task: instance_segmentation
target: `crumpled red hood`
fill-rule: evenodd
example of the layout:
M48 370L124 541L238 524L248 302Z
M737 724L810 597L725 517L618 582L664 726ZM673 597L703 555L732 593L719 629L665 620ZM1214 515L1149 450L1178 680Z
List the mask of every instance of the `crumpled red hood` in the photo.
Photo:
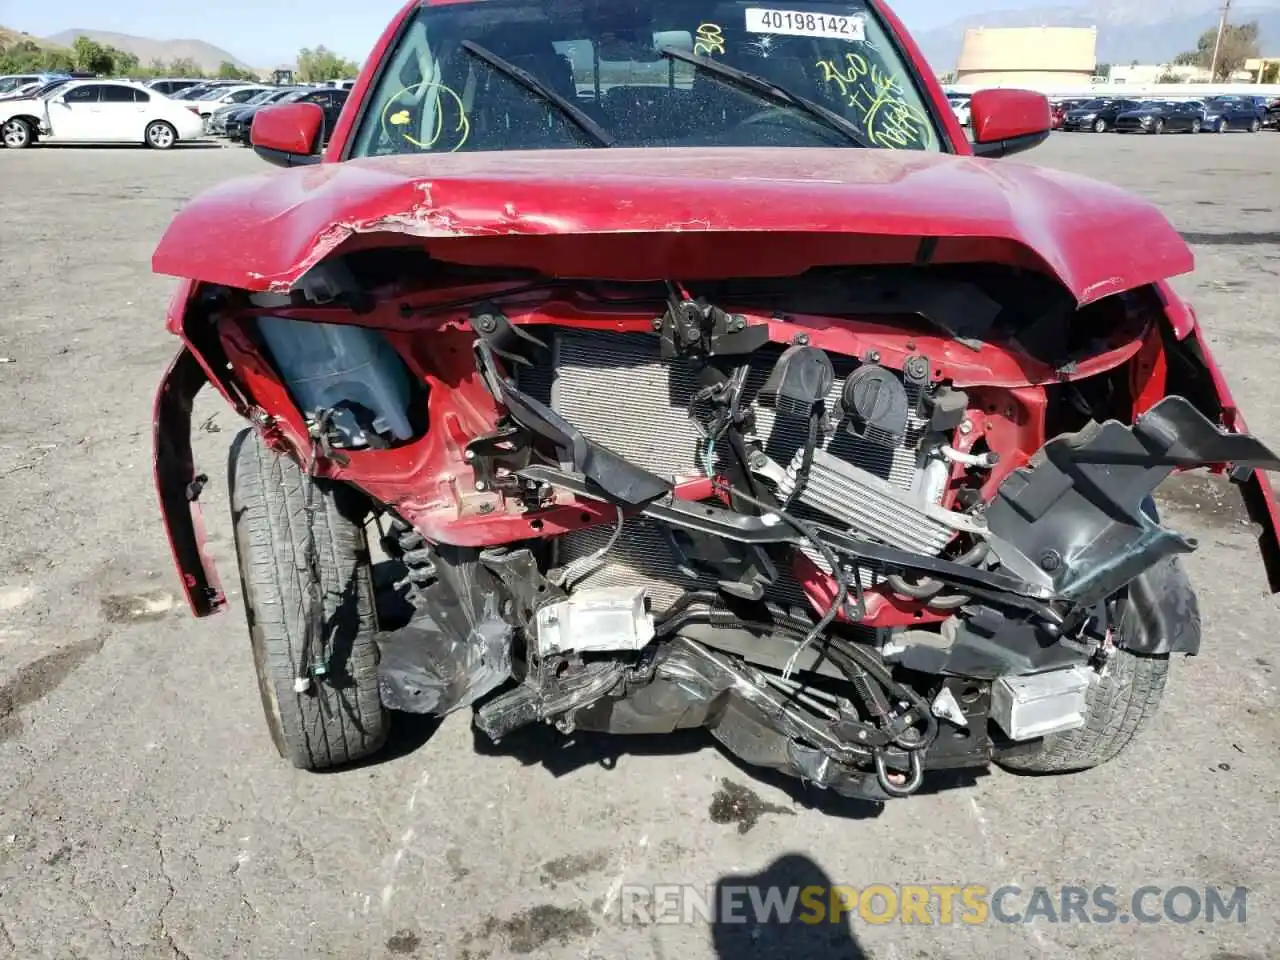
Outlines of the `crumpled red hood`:
M1156 207L1111 185L1017 162L905 151L801 148L673 148L426 154L373 158L269 172L228 182L194 199L174 219L153 256L153 269L161 273L255 290L286 291L308 269L344 244L421 242L432 255L456 262L533 268L550 275L639 279L790 275L821 264L996 261L1052 273L1083 303L1192 270L1193 254Z

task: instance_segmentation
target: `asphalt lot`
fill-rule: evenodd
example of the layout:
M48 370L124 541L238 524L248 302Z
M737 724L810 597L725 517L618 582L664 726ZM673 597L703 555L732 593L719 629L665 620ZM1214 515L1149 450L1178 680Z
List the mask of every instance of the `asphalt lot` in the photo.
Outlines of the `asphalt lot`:
M875 810L752 776L702 739L561 741L539 733L495 748L474 742L467 714L433 727L403 724L385 761L329 776L295 772L274 754L263 724L241 612L195 621L182 608L154 503L149 470L152 391L176 345L162 330L172 280L150 274L149 255L171 215L193 194L228 177L259 170L262 162L241 149L116 150L51 148L0 153L0 358L0 531L0 958L362 958L366 957L851 958L1129 957L1252 960L1280 957L1280 739L1276 717L1280 601L1266 594L1261 565L1234 496L1196 478L1164 490L1165 521L1202 540L1189 562L1205 618L1204 654L1175 663L1162 711L1145 738L1113 765L1076 776L1028 779L999 772ZM1277 328L1280 317L1280 134L1139 138L1057 135L1025 160L1111 180L1154 198L1194 244L1199 267L1177 285L1192 297L1253 429L1280 446ZM872 925L855 918L851 930L620 923L622 884L722 883L728 878L787 883L1079 886L1248 886L1247 923ZM210 394L198 413L197 457L212 479L204 495L214 550L233 585L223 463L237 420ZM726 816L725 781L760 799L759 816Z

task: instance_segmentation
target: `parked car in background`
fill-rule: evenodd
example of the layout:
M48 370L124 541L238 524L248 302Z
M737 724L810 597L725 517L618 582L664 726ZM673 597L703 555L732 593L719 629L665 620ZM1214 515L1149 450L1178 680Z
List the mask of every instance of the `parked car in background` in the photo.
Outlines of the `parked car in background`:
M958 121L961 125L966 127L971 124L971 95L952 94L948 96L948 101Z
M178 141L199 138L203 132L203 123L191 109L137 83L93 80L69 82L55 86L40 96L0 103L0 140L9 149L23 149L38 141L141 143L156 149L169 149Z
M225 113L221 113L221 134L234 141L247 143L249 126L254 115L260 109L271 104L293 102L310 92L309 88L294 86L276 87L267 95L261 95L248 103L227 108ZM210 128L216 133L218 115L215 116Z
M0 76L0 96L15 94L41 83L45 75L37 73L13 74Z
M232 102L218 108L210 116L208 120L208 133L219 136L226 134L227 124L231 117L247 109L279 101L291 92L291 88L270 87L262 90L242 103Z
M1066 100L1052 100L1050 104L1051 110L1051 128L1056 130L1061 129L1067 112L1080 106L1088 101L1081 99L1068 99Z
M1262 126L1262 118L1259 114L1253 98L1218 97L1208 99L1205 104L1204 129L1209 132L1222 133L1241 131L1258 132Z
M1099 98L1087 102L1074 109L1067 111L1064 117L1062 129L1067 131L1076 130L1090 130L1099 134L1113 128L1118 114L1140 107L1140 101L1133 99L1119 99Z
M196 100L210 93L215 90L224 88L251 85L242 80L203 80L192 86L179 91L172 95L172 99L191 100Z
M348 90L336 88L302 88L280 102L285 103L310 103L318 105L323 110L324 118L322 140L327 143L328 136L333 130L350 94ZM250 145L250 140L253 116L268 105L263 105L246 119L239 122L235 134L228 131L228 135L246 146Z
M1280 97L1268 99L1266 111L1263 117L1263 125L1268 128L1280 130Z
M213 89L191 101L200 116L206 120L221 107L231 105L241 105L247 103L250 99L271 88L256 84L252 85L231 86Z
M1115 122L1115 130L1119 133L1133 133L1162 134L1168 132L1200 133L1204 124L1204 104L1196 101L1168 101L1153 100L1143 102L1139 107L1119 114Z
M26 87L19 91L8 95L0 96L0 105L9 100L24 99L31 99L41 97L53 90L68 83L72 82L73 78L69 76L59 76L51 78L44 82L33 87Z
M160 78L147 81L145 85L149 88L171 97L175 94L202 84L201 79L179 78Z

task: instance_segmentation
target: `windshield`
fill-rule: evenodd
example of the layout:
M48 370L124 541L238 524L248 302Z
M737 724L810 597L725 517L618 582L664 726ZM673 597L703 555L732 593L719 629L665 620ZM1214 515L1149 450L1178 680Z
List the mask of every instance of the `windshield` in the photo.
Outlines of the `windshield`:
M789 0L776 6L760 6L761 0L489 0L420 8L392 51L362 109L350 157L406 153L585 148L607 141L618 147L687 146L851 146L855 141L815 111L735 80L725 73L688 60L690 54L754 75L851 123L867 144L890 149L941 150L939 135L906 61L865 0ZM527 74L556 99L534 91L492 57Z
M270 102L278 97L278 91L272 90L264 90L250 97L244 101L244 105L252 105Z
M50 82L28 94L32 98L47 98L55 93L71 81L68 79L59 79Z

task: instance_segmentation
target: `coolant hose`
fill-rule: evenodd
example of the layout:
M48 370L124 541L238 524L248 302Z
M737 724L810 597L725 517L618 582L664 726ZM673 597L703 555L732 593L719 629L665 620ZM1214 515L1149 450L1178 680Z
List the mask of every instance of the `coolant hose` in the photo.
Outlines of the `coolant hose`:
M894 574L886 576L886 581L895 592L914 599L927 600L937 594L943 589L944 585L941 581L923 577L918 583L910 583L902 575Z
M945 586L942 582L929 578L923 578L916 583L911 583L901 576L897 574L886 576L886 581L894 591L917 600L928 601L928 605L937 609L955 609L970 601L966 595L958 594L941 597L937 596ZM956 563L971 566L975 566L985 560L991 550L986 541L979 540L965 552L952 560Z

